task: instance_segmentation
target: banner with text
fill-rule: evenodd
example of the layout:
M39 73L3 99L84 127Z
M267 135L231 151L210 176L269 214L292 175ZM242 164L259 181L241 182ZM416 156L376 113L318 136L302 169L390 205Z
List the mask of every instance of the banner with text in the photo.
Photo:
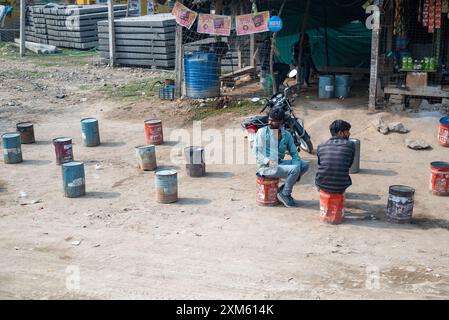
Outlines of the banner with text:
M198 15L196 12L191 10L182 4L178 2L176 2L172 11L172 15L174 15L178 24L189 29L191 28L195 21Z
M231 31L231 17L229 16L216 15L206 14L199 14L198 27L197 32L200 33L214 35L229 36Z
M237 35L246 35L256 33L264 32L268 31L268 21L270 17L269 11L264 11L254 15L252 14L241 15L236 17L236 25Z

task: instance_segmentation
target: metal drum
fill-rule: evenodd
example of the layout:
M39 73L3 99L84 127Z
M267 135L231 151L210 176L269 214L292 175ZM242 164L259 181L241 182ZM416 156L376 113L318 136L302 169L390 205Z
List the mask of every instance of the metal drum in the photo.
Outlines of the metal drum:
M184 63L186 91L186 96L192 98L210 98L220 96L220 88L219 73L218 56L214 53L197 51L192 53L185 54L184 59Z
M68 137L59 137L54 139L53 140L53 144L55 148L56 162L57 165L62 165L60 164L65 163L73 161L73 156L72 139Z
M196 146L191 146L184 149L186 160L186 171L190 177L203 177L206 173L206 167L204 159L204 148Z
M351 83L352 77L351 75L336 75L335 78L335 97L340 98L346 98L349 96Z
M431 172L430 189L433 194L439 196L449 196L449 162L431 162Z
M360 159L361 143L359 139L352 138L348 139L355 145L355 150L354 161L351 167L349 172L352 174L358 173L360 170Z
M387 210L387 219L392 222L397 223L403 224L407 223L411 223L414 205L414 199L415 189L407 186L399 185L394 185L389 188L389 194Z
M157 166L156 161L156 149L154 145L149 145L147 146L139 146L135 147L135 151L138 165L141 170L147 171L151 171L155 170Z
M321 188L320 193L320 221L325 222L331 224L340 224L343 222L344 216L345 202L345 198L344 194L332 194L324 191Z
M14 164L19 163L23 161L22 155L21 144L21 137L20 133L14 132L10 133L6 133L2 135L3 152L4 158L4 162L8 164Z
M83 141L84 145L88 147L92 147L100 145L100 138L98 120L94 118L86 118L81 120L82 134Z
M153 119L151 120L146 120L144 123L146 142L149 145L159 145L163 144L163 132L162 121L160 120Z
M439 124L439 129L438 138L440 145L444 146L445 147L449 147L449 117L444 117L440 119Z
M321 75L319 81L319 98L324 99L330 99L335 97L335 76L333 75Z
M81 162L77 162L74 161L62 164L63 185L64 189L64 193L66 197L70 198L74 198L79 197L85 195L85 179L84 164Z
M273 206L277 205L278 201L277 195L279 191L279 178L268 178L264 177L257 173L256 176L256 203L260 206Z
M17 132L19 132L21 136L21 143L24 144L30 144L35 142L34 129L33 123L27 122L16 123L16 128Z
M156 198L157 202L166 204L176 202L178 199L177 175L177 171L173 170L163 170L156 172L155 176Z

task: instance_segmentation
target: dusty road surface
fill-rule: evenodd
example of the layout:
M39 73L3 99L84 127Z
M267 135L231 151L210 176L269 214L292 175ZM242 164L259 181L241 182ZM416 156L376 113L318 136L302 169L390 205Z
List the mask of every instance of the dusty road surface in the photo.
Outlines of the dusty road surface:
M131 81L168 76L159 72L123 68L112 71L96 64L96 55L64 56L56 61L33 57L21 60L9 49L2 48L0 78L0 133L12 131L18 121L33 121L37 144L23 145L24 162L16 165L0 164L0 298L39 299L318 299L449 299L449 200L429 194L429 162L449 159L449 150L438 146L436 136L438 115L410 113L367 113L365 92L344 101L320 101L313 98L296 101L297 114L303 118L316 146L328 137L328 125L338 117L353 123L353 136L362 140L361 173L352 176L354 184L347 193L349 216L344 224L335 227L319 222L319 198L313 184L316 162L315 155L301 154L304 159L311 161L311 170L293 191L301 207L295 209L258 207L255 202L255 165L231 163L215 164L208 160L206 177L198 179L186 177L181 149L188 141L180 141L192 133L191 108L184 103L162 103L156 98L144 96L129 100L115 96L103 88L117 88ZM157 147L158 167L171 167L179 170L179 201L169 206L155 202L154 172L141 172L136 167L134 147L144 143L143 120L156 117L164 121L165 145ZM87 192L85 197L74 199L63 198L61 170L55 163L52 138L65 135L73 137L75 159L85 163ZM384 219L389 186L394 184L405 184L416 188L414 223L410 225L392 225ZM245 114L225 109L201 121L203 130L218 129L222 134L227 129L238 128ZM79 120L87 115L99 118L102 144L95 148L82 147ZM401 121L411 132L405 135L396 134L382 135L370 124L380 116L389 121ZM424 138L434 148L429 151L414 151L406 148L403 141L407 138ZM222 143L227 155L232 149L232 139L223 137ZM260 106L255 106L246 113L255 115ZM202 141L203 145L211 147L210 141Z

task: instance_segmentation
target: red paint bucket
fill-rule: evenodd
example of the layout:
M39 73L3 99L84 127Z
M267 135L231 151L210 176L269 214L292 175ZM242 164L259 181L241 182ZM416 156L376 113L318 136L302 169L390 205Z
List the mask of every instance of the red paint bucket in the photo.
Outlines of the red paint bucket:
M445 147L449 147L449 117L444 117L440 119L439 126L439 130L438 139L440 144Z
M344 194L333 194L320 190L320 221L325 222L331 224L341 224L344 218L345 198Z
M262 176L258 173L256 176L257 191L256 200L257 204L261 206L275 206L278 202L277 195L279 191L279 178L267 178Z
M59 137L54 139L53 140L53 144L55 148L56 160L56 164L58 165L62 165L60 164L65 163L73 161L72 139L67 137Z
M163 144L163 134L162 121L160 120L147 120L144 122L145 130L146 141L148 145L159 145Z
M449 163L445 162L431 162L431 172L430 189L433 194L439 196L449 196Z

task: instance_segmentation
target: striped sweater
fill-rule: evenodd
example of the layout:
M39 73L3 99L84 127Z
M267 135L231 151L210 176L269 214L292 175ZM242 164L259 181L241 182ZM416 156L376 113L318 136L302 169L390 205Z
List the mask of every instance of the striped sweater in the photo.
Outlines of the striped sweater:
M316 175L315 184L320 188L329 193L338 194L344 193L348 187L352 185L352 181L349 174L349 170L353 163L355 152L355 147L353 143L348 140L334 137L322 144L318 148L317 152L318 160L318 170Z

